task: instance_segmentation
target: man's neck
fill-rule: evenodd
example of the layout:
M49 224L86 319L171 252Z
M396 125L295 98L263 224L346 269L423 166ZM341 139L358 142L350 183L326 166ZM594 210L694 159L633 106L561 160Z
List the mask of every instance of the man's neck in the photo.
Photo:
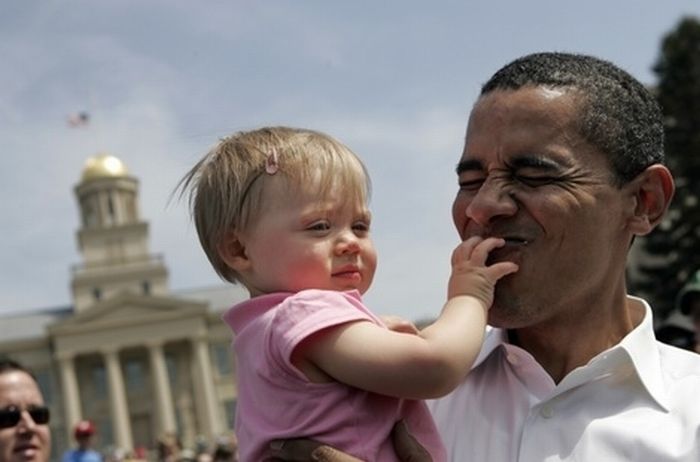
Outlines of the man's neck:
M582 312L564 319L560 318L525 328L509 330L508 335L510 342L528 351L553 379L558 384L566 375L576 368L587 364L593 357L617 344L643 320L644 308L638 303L630 300L625 297L624 301L605 310L588 308L587 312Z

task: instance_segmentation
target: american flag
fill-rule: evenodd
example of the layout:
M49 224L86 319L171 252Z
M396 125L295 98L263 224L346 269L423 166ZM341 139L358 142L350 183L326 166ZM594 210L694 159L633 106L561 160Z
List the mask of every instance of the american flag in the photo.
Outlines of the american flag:
M68 115L67 122L70 127L80 127L88 125L90 118L89 113L83 111Z

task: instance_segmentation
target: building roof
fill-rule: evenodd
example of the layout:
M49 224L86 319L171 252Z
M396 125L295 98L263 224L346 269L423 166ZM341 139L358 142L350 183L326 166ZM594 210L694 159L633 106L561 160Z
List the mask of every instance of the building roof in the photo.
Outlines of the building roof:
M247 300L251 296L243 286L230 284L224 284L220 286L212 286L204 288L191 289L174 291L171 295L197 301L204 301L208 302L210 311L219 312L227 309L237 303Z
M86 162L82 173L81 180L83 182L101 178L125 177L129 175L127 167L121 160L114 156L106 153L102 153L89 158Z
M0 342L40 339L45 337L47 327L57 322L65 319L73 315L73 306L58 306L56 307L30 310L5 314L0 314ZM173 291L168 295L194 301L207 302L210 312L220 312L229 308L233 305L249 298L247 291L241 286L229 284L208 287Z
M4 342L8 341L42 339L46 334L46 328L52 324L68 317L74 312L72 306L57 307L13 313L5 315L0 315L0 338Z

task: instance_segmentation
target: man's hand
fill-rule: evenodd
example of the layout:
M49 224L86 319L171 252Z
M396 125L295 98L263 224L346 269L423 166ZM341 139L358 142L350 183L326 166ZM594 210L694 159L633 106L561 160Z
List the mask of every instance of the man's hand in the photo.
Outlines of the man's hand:
M289 439L285 440L277 440L270 443L269 448L267 462L364 462L359 459L344 453L332 447L310 439ZM418 442L410 433L404 421L401 421L395 424L391 434L393 446L399 460L403 462L432 462L432 457Z
M332 447L316 441L302 438L285 440L275 440L270 443L268 454L269 454L268 462L363 462L362 460L344 453ZM391 438L396 454L401 462L433 462L433 459L408 430L406 424L403 420L395 424L391 434Z
M432 458L428 452L418 442L409 432L408 428L404 421L400 421L395 424L392 433L392 440L398 459L403 462L432 462Z
M268 453L269 455L268 461L273 462L315 462L362 462L361 460L341 452L334 448L312 440L306 439L289 439L287 440L278 440L274 441L270 444Z

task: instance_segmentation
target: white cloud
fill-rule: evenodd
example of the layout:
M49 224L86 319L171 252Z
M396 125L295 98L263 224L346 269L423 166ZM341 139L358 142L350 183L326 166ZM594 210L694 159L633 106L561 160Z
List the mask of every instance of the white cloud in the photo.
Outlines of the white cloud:
M6 242L0 248L0 312L69 304L70 265L80 261L75 240L79 212L72 192L86 158L102 150L119 156L141 182L141 215L151 223L151 251L164 254L171 271L172 288L189 288L218 282L199 246L184 203L166 201L181 176L223 134L264 124L287 124L325 130L350 146L366 161L374 180L375 237L380 253L380 268L367 300L380 313L398 312L414 319L436 313L443 299L449 254L457 239L451 225L450 204L456 188L453 169L460 153L468 111L482 81L499 66L521 53L544 48L589 52L618 62L647 81L661 35L686 11L699 13L695 0L682 0L671 6L649 2L629 16L627 5L597 0L568 5L542 0L520 4L389 2L267 2L103 1L71 0L67 2L5 2L0 7L0 138L4 150L0 162L0 230ZM91 110L91 125L86 129L67 129L64 117L77 110ZM625 24L623 36L617 23L600 21L600 10Z

